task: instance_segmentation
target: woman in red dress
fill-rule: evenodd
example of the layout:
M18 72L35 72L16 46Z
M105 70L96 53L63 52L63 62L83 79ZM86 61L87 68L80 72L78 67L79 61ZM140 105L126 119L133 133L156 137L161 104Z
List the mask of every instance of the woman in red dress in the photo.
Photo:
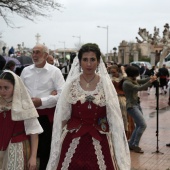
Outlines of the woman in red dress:
M121 111L124 124L124 127L127 139L130 139L130 137L134 129L134 123L132 118L127 114L126 105L126 98L122 87L125 76L126 77L128 76L126 75L124 66L121 66L120 69L117 65L113 65L110 67L111 79L113 84L115 88L118 95L119 102Z
M116 92L108 74L104 64L100 58L101 54L100 50L96 44L89 43L82 46L77 57L75 58L68 76L65 87L62 92L56 107L56 111L54 121L52 142L50 159L48 163L47 170L73 170L77 169L82 170L130 170L130 158L128 145L126 139L118 100Z
M0 76L0 169L5 170L36 170L36 158L38 142L38 134L43 132L43 130L37 119L38 115L34 107L30 97L21 80L16 74L10 71L4 71Z

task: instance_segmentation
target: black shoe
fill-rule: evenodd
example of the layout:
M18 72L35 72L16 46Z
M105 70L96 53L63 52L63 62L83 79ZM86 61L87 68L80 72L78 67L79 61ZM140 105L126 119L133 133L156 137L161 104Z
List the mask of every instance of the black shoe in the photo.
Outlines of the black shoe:
M170 143L169 143L165 145L168 147L170 147Z
M134 152L139 153L144 153L144 151L138 146L136 146L132 145L131 148Z
M132 151L133 150L133 146L129 146L129 149Z

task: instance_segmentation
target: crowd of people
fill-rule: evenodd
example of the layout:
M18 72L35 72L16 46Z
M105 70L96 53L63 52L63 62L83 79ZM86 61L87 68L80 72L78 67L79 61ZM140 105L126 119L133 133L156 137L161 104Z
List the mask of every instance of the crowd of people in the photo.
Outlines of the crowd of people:
M148 89L152 87L154 83L159 77L160 81L161 92L166 94L167 86L167 79L169 75L166 70L165 66L156 72L154 66L150 71L144 66L140 68L130 65L123 66L116 63L108 65L104 63L101 57L100 49L97 44L87 43L80 48L78 55L74 57L72 64L68 66L69 74L65 76L62 72L60 66L56 67L53 56L49 55L49 49L44 45L39 44L33 47L32 54L33 64L23 68L20 74L16 74L15 69L15 63L11 62L6 63L0 55L0 150L0 169L11 170L11 166L15 170L29 170L33 169L46 170L74 169L131 170L130 150L137 153L144 153L143 149L139 146L141 137L147 126L143 114L138 93L140 91Z

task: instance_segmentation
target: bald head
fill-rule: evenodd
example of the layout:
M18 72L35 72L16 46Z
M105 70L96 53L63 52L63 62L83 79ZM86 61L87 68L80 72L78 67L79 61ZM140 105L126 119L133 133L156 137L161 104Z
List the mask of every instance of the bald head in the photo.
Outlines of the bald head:
M42 44L38 44L34 46L33 49L35 48L39 48L43 50L43 52L47 53L48 54L49 54L49 50L48 47Z
M48 55L47 62L52 65L54 65L54 59L52 55Z

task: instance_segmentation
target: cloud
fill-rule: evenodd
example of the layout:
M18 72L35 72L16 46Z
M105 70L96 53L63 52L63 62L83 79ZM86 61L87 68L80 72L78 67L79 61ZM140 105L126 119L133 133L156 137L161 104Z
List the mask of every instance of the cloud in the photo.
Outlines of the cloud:
M3 33L3 37L2 39L7 45L16 47L16 46L24 41L25 46L32 47L34 46L36 42L35 36L38 32L41 35L40 42L46 44L50 48L63 48L63 44L58 41L65 41L66 48L74 48L79 39L78 38L74 38L71 36L81 36L81 41L85 43L89 42L93 42L98 43L103 53L105 53L107 49L107 30L105 29L97 28L98 25L104 27L108 26L109 35L108 38L109 42L108 47L109 51L113 49L113 47L118 47L120 42L123 40L130 41L136 41L134 37L138 36L138 28L145 28L151 33L153 33L154 26L160 27L160 36L162 36L162 32L164 28L165 23L169 22L170 15L169 11L170 1L168 0L161 1L157 0L127 0L121 0L117 1L109 0L88 0L84 1L76 0L59 0L65 7L60 11L54 11L51 13L52 17L50 18L39 18L37 22L35 23L25 20L15 15L14 15L12 19L16 24L23 27L19 29L12 29L6 26L0 17L0 22L3 23L0 29Z

